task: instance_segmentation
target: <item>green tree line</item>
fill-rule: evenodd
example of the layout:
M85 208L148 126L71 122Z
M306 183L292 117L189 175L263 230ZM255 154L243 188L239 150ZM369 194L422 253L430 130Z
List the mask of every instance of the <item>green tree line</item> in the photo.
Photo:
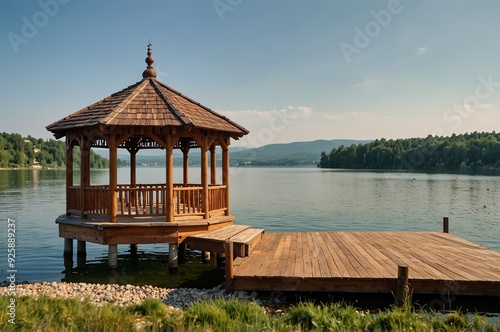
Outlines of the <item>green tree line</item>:
M457 135L453 134L447 137L430 135L425 138L389 139L382 138L366 144L352 145L348 147L342 146L332 149L330 153L322 152L318 167L325 168L386 169L433 170L450 170L464 168L500 168L500 133L474 132Z
M34 165L40 166L45 168L50 167L64 167L65 163L65 142L52 139L45 140L40 138L36 138L29 136L23 138L20 134L3 132L0 136L0 168L28 168ZM91 150L90 155L90 163L92 168L104 168L109 167L109 161ZM80 149L75 146L74 153L74 159L75 167L80 167ZM123 165L123 161L118 164Z

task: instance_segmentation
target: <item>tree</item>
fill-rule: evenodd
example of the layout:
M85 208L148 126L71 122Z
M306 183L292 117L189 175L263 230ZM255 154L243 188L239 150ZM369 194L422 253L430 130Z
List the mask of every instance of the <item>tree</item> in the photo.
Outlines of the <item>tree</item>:
M382 138L366 144L361 144L347 148L343 146L332 150L330 154L322 153L319 167L346 168L362 168L371 169L375 168L394 169L416 169L427 170L458 169L462 167L500 167L500 134L495 132L489 133L474 132L470 134L453 134L448 137L429 135L425 138L414 138L391 140Z
M35 138L31 136L24 138L19 134L15 133L11 134L4 132L0 134L0 168L15 167L31 167L35 159L39 162L42 167L64 167L65 163L66 149L65 142L52 139L45 140L40 138ZM109 167L109 161L91 150L90 155L90 159L91 167L100 168ZM79 148L74 148L75 156L74 160L78 167L80 160ZM118 160L118 165L126 165L126 162ZM36 147L38 152L34 151Z

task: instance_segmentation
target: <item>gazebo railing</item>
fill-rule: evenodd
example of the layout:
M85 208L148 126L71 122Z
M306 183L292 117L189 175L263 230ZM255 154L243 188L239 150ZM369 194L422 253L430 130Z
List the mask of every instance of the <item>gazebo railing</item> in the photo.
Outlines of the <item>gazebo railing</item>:
M79 186L71 186L67 188L67 213L80 213L82 210L81 194L81 190Z
M109 191L107 186L93 186L85 188L85 209L84 214L95 215L107 215L109 210Z
M109 203L108 186L95 186L85 187L85 202L82 202L81 197L81 190L79 186L72 186L68 188L67 199L67 213L80 213L82 212L87 215L108 215Z
M150 216L161 216L166 209L165 206L165 198L166 192L165 185L141 185L134 187L123 185L118 186L117 192L118 202L118 216L135 216L139 215Z
M117 185L117 217L136 216L164 216L167 210L166 205L167 190L165 184L138 184L133 187L127 184ZM108 215L110 206L109 201L109 187L106 185L92 186L85 188L85 201L82 207L81 191L79 186L72 186L67 189L67 213L81 213L83 208L85 215ZM204 216L203 203L203 187L199 184L175 184L173 190L173 199L174 217L193 216ZM227 210L226 193L226 185L210 185L208 189L209 207L209 213L217 214Z
M212 185L214 186L209 186L209 211L212 213L218 212L222 212L227 210L226 194L226 189L228 188L224 185Z
M202 203L203 201L203 186L175 186L173 189L174 211L174 217L177 216L190 215L194 216L199 215L203 215Z

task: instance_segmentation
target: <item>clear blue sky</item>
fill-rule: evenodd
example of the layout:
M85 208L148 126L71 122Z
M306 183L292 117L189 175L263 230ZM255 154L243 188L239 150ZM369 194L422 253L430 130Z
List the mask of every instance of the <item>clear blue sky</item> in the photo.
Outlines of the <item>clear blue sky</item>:
M29 1L5 0L0 3L0 92L0 130L47 138L51 137L45 126L140 80L145 63L147 41L151 39L158 79L196 100L250 129L251 133L241 144L256 146L273 143L340 138L360 139L422 137L432 134L447 135L475 131L500 130L500 1L481 1L422 1L244 0L158 0L142 1L120 0L51 0Z

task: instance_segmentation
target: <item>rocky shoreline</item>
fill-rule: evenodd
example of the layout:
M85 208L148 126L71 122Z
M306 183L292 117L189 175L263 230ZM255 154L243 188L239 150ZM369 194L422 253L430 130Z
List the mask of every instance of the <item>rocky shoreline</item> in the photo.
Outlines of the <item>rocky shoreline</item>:
M237 298L252 301L259 305L266 306L280 304L286 300L282 292L269 295L264 298L259 298L258 292L252 292L238 291L230 294L226 294L225 289L225 283L210 289L182 288L165 288L150 286L151 285L143 286L109 284L69 283L43 282L45 283L25 284L16 285L15 292L16 296L32 296L36 297L42 294L50 297L67 298L87 298L92 302L98 305L103 305L107 303L112 303L122 306L141 303L146 298L158 298L173 310L184 309L192 303L199 301L222 298L226 299ZM0 296L4 296L9 294L9 289L6 284L2 284L0 288Z

